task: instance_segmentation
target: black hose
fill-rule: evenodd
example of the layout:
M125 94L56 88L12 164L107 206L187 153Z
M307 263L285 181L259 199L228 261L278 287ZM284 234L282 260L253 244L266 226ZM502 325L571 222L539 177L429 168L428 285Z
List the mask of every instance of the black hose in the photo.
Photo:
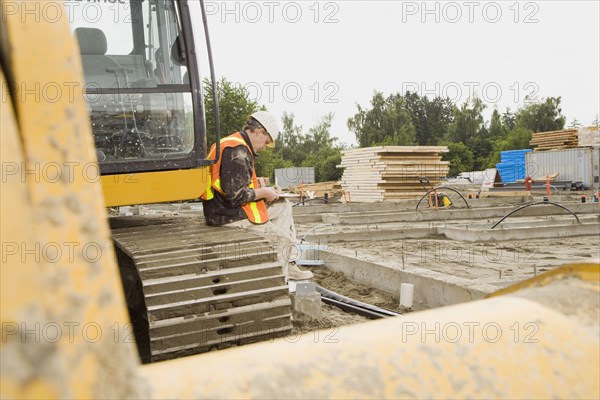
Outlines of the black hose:
M322 297L322 302L339 308L345 311L353 313L372 319L377 319L389 317L388 315L381 314L373 311L350 304L346 303L333 299Z
M528 207L539 205L552 205L560 208L568 212L575 217L578 223L580 223L578 216L574 212L567 208L559 204L545 200L541 202L532 203L521 206L514 210L510 212L503 217L490 228L493 229L507 218L521 210L522 210Z
M323 302L357 313L370 318L380 318L397 316L401 314L365 303L350 298L329 290L317 285L316 290L321 294Z

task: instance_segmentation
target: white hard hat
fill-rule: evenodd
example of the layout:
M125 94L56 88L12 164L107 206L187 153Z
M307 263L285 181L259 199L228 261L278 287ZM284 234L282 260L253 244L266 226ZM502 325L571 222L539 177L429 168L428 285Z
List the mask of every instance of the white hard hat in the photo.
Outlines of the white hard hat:
M275 138L277 137L280 131L279 126L278 120L272 113L265 111L257 111L250 116L260 123L265 129L271 138L274 144L267 146L270 147L274 147Z

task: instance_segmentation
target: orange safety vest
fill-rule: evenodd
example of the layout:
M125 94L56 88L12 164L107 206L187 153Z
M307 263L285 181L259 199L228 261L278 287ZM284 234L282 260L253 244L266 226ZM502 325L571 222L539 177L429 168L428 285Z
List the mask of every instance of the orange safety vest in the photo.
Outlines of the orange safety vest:
M252 151L240 133L237 132L220 140L220 153L218 162L212 165L211 167L205 192L200 198L204 200L209 200L213 199L215 190L226 197L225 193L221 187L220 175L221 163L224 149L231 147L236 147L240 145L244 145L252 155ZM247 203L241 206L249 221L256 224L265 224L269 219L265 201L261 199L257 201ZM252 189L258 188L258 182L254 167L254 156L252 160L253 165L251 182L247 186ZM214 159L216 151L216 144L213 144L207 158Z

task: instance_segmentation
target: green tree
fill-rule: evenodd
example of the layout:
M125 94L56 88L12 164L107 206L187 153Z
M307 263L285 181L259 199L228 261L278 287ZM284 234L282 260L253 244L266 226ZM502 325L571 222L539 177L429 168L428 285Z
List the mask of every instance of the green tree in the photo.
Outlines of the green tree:
M337 143L337 138L331 136L330 130L334 115L330 113L324 116L318 124L310 129L304 135L302 126L296 125L293 114L284 113L282 119L282 129L276 140L277 144L269 163L270 167L265 167L264 171L269 172L275 168L300 167L315 167L315 178L317 182L323 181L338 180L343 171L337 168L341 161L341 148ZM263 161L259 159L256 164L262 166Z
M575 118L573 118L573 120L569 125L570 128L577 128L582 127L582 124Z
M562 112L560 105L561 97L549 97L540 103L530 104L519 110L516 115L516 126L522 128L528 129L534 132L542 132L560 130L564 129L566 119Z
M302 166L315 168L315 182L336 181L342 177L343 170L336 167L341 163L341 153L339 148L325 148L311 154L303 161Z
M341 163L341 148L336 144L337 138L331 137L330 131L331 125L334 115L331 112L323 117L321 121L315 126L310 128L304 140L304 153L306 157L302 162L301 166L315 167L315 178L316 182L329 181L340 179L343 171L335 167Z
M485 165L486 168L494 168L497 163L500 163L500 155L501 151L526 149L530 147L529 143L532 138L532 131L525 128L517 127L508 133L508 135L504 138L496 141L494 145L494 151L489 156Z
M305 154L313 154L322 149L331 148L335 147L336 137L331 137L330 130L334 114L330 113L325 115L317 125L309 129L304 139L303 146Z
M442 159L446 161L450 161L448 175L452 177L456 176L462 172L473 170L474 160L472 151L464 144L460 142L455 143L446 143L450 152L444 154Z
M495 141L503 139L507 136L508 128L504 125L502 121L503 119L497 109L494 109L490 121L488 132L489 136L492 141Z
M242 86L231 82L224 78L217 83L217 88L220 116L220 126L221 138L242 129L249 116L253 113L265 109L255 101L250 99L248 90ZM216 131L214 116L214 102L213 102L211 81L205 77L203 82L204 98L204 104L205 108L208 148L214 143Z
M415 128L416 136L416 144L421 145L436 145L443 137L446 133L449 125L452 121L453 113L453 105L450 100L437 97L430 101L426 96L422 97L415 93L407 92L404 96L406 107L410 114L412 122Z
M371 108L366 110L357 104L357 112L353 117L348 119L347 126L355 135L358 143L360 147L366 147L380 145L414 145L416 142L416 131L411 119L410 114L406 107L404 98L397 94L388 96L386 99L382 92L375 92L371 102Z
M526 149L530 147L529 143L532 138L532 131L528 129L520 127L517 127L509 133L506 139L500 142L500 146L501 150L513 150Z
M410 115L412 124L415 128L415 139L417 144L422 145L430 141L427 123L427 109L426 105L427 99L426 97L420 97L417 93L407 92L404 97L406 108Z
M294 114L289 114L284 112L282 119L282 129L276 141L276 146L275 151L282 159L289 160L293 165L291 166L300 166L306 155L303 148L304 142L304 138L302 132L302 126L295 125L294 118Z
M257 176L268 177L274 184L274 173L275 169L294 167L294 164L289 160L284 159L272 149L265 149L258 154L258 157L255 157L255 168Z
M502 115L502 123L508 132L509 131L513 130L516 126L516 118L515 114L511 112L510 108L507 108L505 112Z
M473 157L472 162L463 160L462 166L469 167L479 170L485 165L489 156L493 149L493 141L488 133L482 113L486 106L483 103L478 97L467 101L460 107L454 107L454 117L453 121L449 126L447 136L447 141L453 143L462 143L469 149Z
M428 133L428 139L423 143L426 145L435 145L444 137L448 130L450 125L453 121L453 111L454 107L452 102L447 98L436 97L431 101L426 100L427 129Z
M507 125L511 125L514 126L514 115L508 110L502 115L494 108L490 122L488 132L491 148L487 156L480 159L481 169L488 168L495 168L495 165L500 162L500 153L501 149L500 146L504 143L507 137L509 129Z
M484 127L484 120L482 113L485 108L485 106L480 98L476 98L467 101L460 107L454 107L453 113L454 115L453 122L449 125L447 139L452 142L460 142L468 146L473 139L481 135L481 132Z

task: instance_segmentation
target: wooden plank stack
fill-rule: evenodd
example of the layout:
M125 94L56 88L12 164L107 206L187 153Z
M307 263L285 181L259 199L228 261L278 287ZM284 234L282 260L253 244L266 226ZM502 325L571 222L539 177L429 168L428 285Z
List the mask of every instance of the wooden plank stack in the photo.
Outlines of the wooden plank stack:
M340 183L336 181L328 181L326 182L322 182L310 184L307 184L296 186L289 189L293 192L299 194L303 191L305 195L311 195L314 197L323 197L326 192L330 198L338 194L342 191Z
M439 185L443 177L447 176L449 168L449 162L441 160L441 153L449 152L446 146L380 146L378 147L362 148L343 151L340 167L345 169L341 181L342 189L350 193L351 201L363 202L391 201L407 198L421 197L426 192L417 178L426 176L434 187Z
M573 148L578 147L579 143L578 140L578 129L569 129L567 130L562 130L545 132L533 133L530 143L531 146L535 146L534 151L555 150Z

